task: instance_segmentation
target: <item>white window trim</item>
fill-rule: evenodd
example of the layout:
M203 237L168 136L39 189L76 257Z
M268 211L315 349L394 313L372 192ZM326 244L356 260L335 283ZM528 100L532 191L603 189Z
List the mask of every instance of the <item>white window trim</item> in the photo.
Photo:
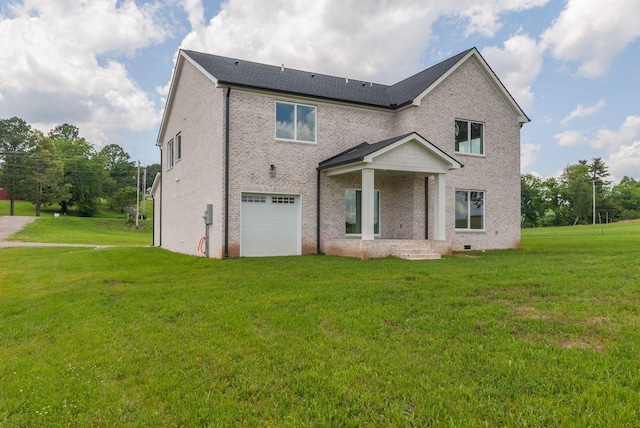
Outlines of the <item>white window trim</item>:
M182 136L180 131L176 136L175 138L176 144L176 156L175 163L179 162L182 158Z
M455 207L454 210L454 222L455 232L466 233L486 233L486 223L487 219L486 214L486 210L487 198L486 200L487 193L485 190L471 189L455 189L455 192L480 192L483 193L482 217L483 219L483 229L472 229L469 227L465 228L459 228L455 227ZM467 211L470 212L469 206L471 203L471 198L468 198L467 205ZM469 226L470 226L470 222L467 216L467 221ZM455 199L455 193L454 194L454 201Z
M463 121L467 122L467 133L468 137L467 141L470 151L471 149L471 124L473 123L482 124L482 153L473 153L469 151L467 152L455 151L455 141L454 144L454 150L456 155L470 156L477 157L485 157L486 149L486 144L485 133L486 123L482 121L474 120L459 118L454 118L454 131L455 129L456 121Z
M275 101L274 106L274 125L277 121L277 105L280 104L294 105L294 131L294 136L298 135L297 134L297 120L298 106L311 107L315 109L316 118L316 122L314 130L314 141L307 141L303 140L282 138L277 136L277 126L274 126L274 138L278 141L292 142L297 143L313 145L317 145L318 123L318 109L317 105L306 104L286 101Z
M167 144L167 170L169 170L173 168L175 164L174 143L174 139L172 138Z
M374 189L375 192L378 193L378 224L379 222L378 229L378 233L374 233L374 237L378 237L381 236L382 228L382 221L380 213L381 211L381 193L379 189ZM345 231L344 233L345 237L361 237L363 233L348 233ZM345 199L346 197L346 191L349 190L359 191L362 192L362 188L345 188ZM345 221L346 219L346 212L345 214Z

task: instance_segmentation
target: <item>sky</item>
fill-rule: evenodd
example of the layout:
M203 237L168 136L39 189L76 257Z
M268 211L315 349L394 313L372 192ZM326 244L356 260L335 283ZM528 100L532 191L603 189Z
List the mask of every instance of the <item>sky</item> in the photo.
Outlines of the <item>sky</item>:
M160 162L160 151L155 145L178 49L183 48L236 58L384 84L392 84L467 49L475 46L532 121L521 128L521 172L546 177L559 176L567 165L599 157L605 161L614 182L626 175L640 180L640 24L640 0L299 0L237 0L217 1L187 0L0 0L0 118L19 117L46 133L58 124L69 123L80 128L80 134L99 149L107 144L118 144L143 166Z

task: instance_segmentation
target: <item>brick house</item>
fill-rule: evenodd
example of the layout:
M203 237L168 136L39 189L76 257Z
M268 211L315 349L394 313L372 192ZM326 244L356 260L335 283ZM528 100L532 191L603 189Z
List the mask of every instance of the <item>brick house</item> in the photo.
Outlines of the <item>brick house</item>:
M162 170L154 182L154 245L176 252L220 258L232 257L323 253L367 258L394 256L419 259L436 258L453 250L517 248L520 242L520 127L530 121L474 47L391 86L250 62L185 50L180 50L157 141L161 150ZM213 207L207 222L202 217L209 204Z

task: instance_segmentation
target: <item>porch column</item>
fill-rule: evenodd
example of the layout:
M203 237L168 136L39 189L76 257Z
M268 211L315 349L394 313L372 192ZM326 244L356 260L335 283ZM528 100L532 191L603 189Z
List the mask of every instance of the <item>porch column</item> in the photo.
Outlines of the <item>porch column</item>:
M435 190L434 195L434 240L446 240L446 174L436 174L434 177L434 186Z
M361 207L361 212L362 240L374 240L374 194L375 190L374 185L374 170L370 169L362 169L362 176Z

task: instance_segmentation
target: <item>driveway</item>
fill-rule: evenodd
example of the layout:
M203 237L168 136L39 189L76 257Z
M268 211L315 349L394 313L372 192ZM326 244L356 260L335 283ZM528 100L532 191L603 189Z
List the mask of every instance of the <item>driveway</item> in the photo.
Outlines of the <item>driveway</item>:
M13 247L42 247L46 246L59 247L83 247L102 248L106 248L111 246L95 245L73 244L49 243L23 242L9 241L5 241L5 239L21 230L27 225L37 220L39 217L21 216L0 216L0 248Z
M22 216L2 216L0 219L0 241L4 241L8 237L16 233L22 229L28 224L34 222L38 217Z

